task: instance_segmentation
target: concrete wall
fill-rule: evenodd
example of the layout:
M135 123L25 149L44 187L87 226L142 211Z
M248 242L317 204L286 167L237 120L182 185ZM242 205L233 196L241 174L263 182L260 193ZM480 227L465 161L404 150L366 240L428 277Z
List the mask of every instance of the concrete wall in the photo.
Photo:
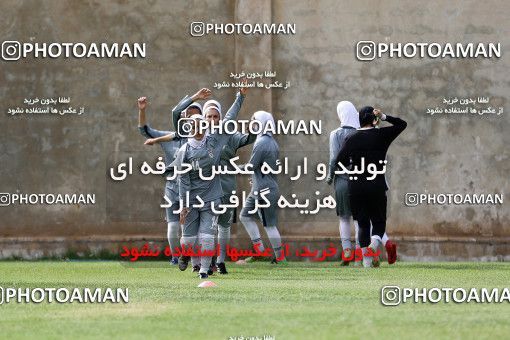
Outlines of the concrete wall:
M109 168L132 155L136 161L153 160L160 154L158 147L146 147L137 131L136 97L146 95L151 99L147 118L155 128L170 128L170 109L184 95L227 79L230 72L275 70L278 77L292 82L289 90L251 90L240 117L247 118L257 109L271 110L278 119L322 119L323 135L306 137L278 136L283 156L307 155L314 160L326 162L328 133L337 127L336 102L349 99L358 107L372 104L409 122L408 128L390 148L388 179L390 183L388 233L397 240L447 243L438 247L423 247L423 253L404 249L404 257L482 258L486 251L489 258L507 258L510 252L506 245L510 237L510 206L506 201L500 206L404 206L406 192L452 193L504 193L508 198L510 161L508 147L510 142L508 113L495 117L451 117L426 115L426 108L440 105L443 97L491 97L491 105L508 109L507 98L510 88L508 79L509 5L504 1L431 1L427 2L405 1L181 1L3 1L0 7L0 35L3 40L42 42L147 42L148 58L135 60L26 60L0 63L0 94L3 111L21 105L24 98L60 96L69 96L76 105L85 107L86 113L79 117L9 117L5 112L0 117L2 132L0 139L0 192L45 193L91 192L97 195L95 206L20 206L0 207L0 235L5 243L23 249L19 238L43 237L69 239L144 237L155 240L164 237L163 211L159 207L162 191L162 180L156 177L134 176L121 183L114 183L108 176ZM360 40L387 42L501 42L503 54L499 60L383 59L363 63L355 59L355 43ZM189 26L191 21L228 22L288 22L297 24L296 36L224 36L190 37ZM281 214L283 234L288 240L315 237L329 239L339 232L333 211L311 217L286 211ZM327 185L309 179L297 183L284 182L283 193L313 194L314 190L331 191ZM479 254L460 253L455 245L448 247L448 239L457 242L486 242L501 245L496 252L485 246ZM226 108L235 96L233 90L216 90L214 95ZM233 235L239 239L247 237L239 224ZM242 160L247 158L249 150L242 150ZM243 188L247 188L245 180L239 180Z

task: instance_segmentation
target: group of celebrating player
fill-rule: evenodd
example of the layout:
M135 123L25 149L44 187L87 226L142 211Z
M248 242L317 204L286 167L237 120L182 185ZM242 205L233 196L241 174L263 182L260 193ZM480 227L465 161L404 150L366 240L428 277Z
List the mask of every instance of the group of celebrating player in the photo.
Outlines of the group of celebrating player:
M251 190L240 214L240 219L258 250L265 251L256 221L257 217L261 220L269 237L275 256L272 263L287 261L281 255L281 237L277 227L277 201L279 197L278 186L275 175L262 175L261 166L265 163L274 168L279 156L278 145L270 132L254 135L237 132L233 134L223 134L216 132L202 131L197 128L201 120L218 123L236 119L241 108L248 89L244 86L238 93L234 102L224 116L221 104L215 100L207 100L202 107L197 101L209 98L212 92L208 89L202 89L192 96L183 98L172 111L173 122L176 132L155 130L146 124L145 113L148 98L142 97L138 99L140 132L147 138L145 145L160 144L165 154L165 163L170 172L180 168L184 164L193 164L192 169L178 176L176 180L166 180L165 198L175 204L166 209L166 218L168 225L167 237L172 250L181 247L198 247L205 252L215 249L215 241L216 233L220 251L215 263L211 264L213 258L209 256L172 258L172 263L177 264L181 270L185 270L191 260L193 271L198 271L200 278L207 278L216 268L220 274L228 274L225 263L227 248L230 238L230 230L235 214L235 208L229 208L220 215L213 214L211 206L229 202L232 192L236 190L236 175L213 176L211 180L204 180L203 177L210 177L214 166L222 165L231 168L230 159L234 157L238 149L250 144L254 144L249 163L252 164L253 173ZM266 196L270 202L270 207L258 209L257 214L250 214L254 209L256 198L255 193L263 189L269 189L270 194ZM186 133L178 130L184 128L179 123L180 118L186 118L196 123L189 138L179 137ZM259 111L254 113L252 118L260 122L261 126L274 123L272 115L264 111ZM175 213L175 207L180 200L188 203L179 214ZM199 209L195 207L199 201L203 203Z
M208 99L202 106L198 101L205 100L211 96L211 90L204 88L193 95L184 97L172 110L173 131L156 130L146 123L147 97L138 98L140 133L146 137L145 145L159 144L162 148L167 169L165 188L165 199L172 203L166 210L167 236L171 251L191 247L203 250L202 256L188 256L172 257L170 261L184 271L191 261L193 272L197 272L200 278L205 279L216 270L221 274L228 274L225 263L230 236L231 225L236 217L236 208L227 208L222 214L216 214L211 207L230 202L230 197L236 190L236 176L229 174L213 175L213 167L221 166L232 169L231 161L239 148L253 144L249 163L253 172L251 179L251 189L238 217L249 235L255 249L261 252L265 250L256 220L261 221L269 239L274 253L273 263L286 263L282 248L281 237L278 228L278 204L279 192L276 175L262 172L263 164L275 170L280 153L278 145L269 129L262 128L258 135L238 132L231 134L222 133L218 130L204 130L199 128L202 120L218 125L236 119L247 94L247 87L241 87L234 102L224 115L220 102ZM363 156L374 162L378 159L385 159L387 149L392 140L405 128L405 121L385 115L367 106L358 113L351 102L339 102L337 110L342 125L330 135L330 165L328 183L334 182L337 204L337 214L340 219L340 232L344 258L351 258L350 219L352 215L356 231L356 242L365 254L369 246L376 253L382 241L386 248L390 265L396 261L396 245L389 241L385 233L386 207L386 183L383 175L372 182L364 180L352 181L345 175L335 174L339 162L353 166ZM252 116L263 128L268 124L275 124L271 113L257 110ZM267 192L266 198L270 206L256 209L257 194L263 190ZM184 137L182 118L193 123L191 135ZM365 266L379 266L378 258L368 258L362 260ZM176 176L167 177L171 171L177 171L190 163L192 167ZM386 128L375 128L381 120L386 120L394 125ZM219 249L218 257L203 255L216 249L216 237ZM178 213L174 207L185 201L187 205ZM350 260L343 260L342 265L348 265Z

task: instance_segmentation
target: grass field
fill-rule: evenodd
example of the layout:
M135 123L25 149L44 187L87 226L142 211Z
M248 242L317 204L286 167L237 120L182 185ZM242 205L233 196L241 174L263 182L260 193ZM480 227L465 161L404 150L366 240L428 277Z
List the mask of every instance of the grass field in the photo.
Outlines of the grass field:
M241 265L229 264L230 275L224 276L214 275L209 278L219 286L212 288L196 288L200 281L189 271L183 272L162 262L147 262L132 264L113 262L0 262L0 287L129 287L129 304L22 304L12 303L0 305L0 338L68 338L225 339L236 336L251 337L269 335L277 339L415 338L508 339L510 335L510 304L407 303L394 307L385 307L380 302L380 288L386 285L397 285L403 287L426 287L501 288L510 286L510 263L398 263L394 266L384 266L378 269L340 268L337 263L290 263L286 268L263 263Z

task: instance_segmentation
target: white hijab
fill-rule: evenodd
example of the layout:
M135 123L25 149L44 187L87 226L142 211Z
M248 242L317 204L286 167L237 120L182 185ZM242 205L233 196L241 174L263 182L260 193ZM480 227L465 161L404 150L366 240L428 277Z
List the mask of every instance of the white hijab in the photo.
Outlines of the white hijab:
M198 108L202 113L202 105L201 107L200 103L194 102L190 104L184 111L186 111L192 108Z
M220 118L221 120L223 117L221 109L222 108L220 103L218 101L214 100L209 100L205 102L203 108L203 112L204 118L208 109L215 109L219 112Z
M198 140L193 137L188 138L187 142L191 148L196 149L201 147L206 144L205 143L208 136L208 135L207 131L204 136L201 140ZM205 119L203 115L198 114L194 114L188 119L193 120L203 120Z
M275 123L272 114L268 112L264 111L258 111L254 113L253 118L261 123L261 133L260 131L259 136L262 134L265 129L267 125L271 125L275 128ZM271 132L267 132L268 136L273 134Z
M356 129L360 128L359 117L359 113L351 102L347 101L340 101L337 106L337 113L339 118L341 122L341 127L348 126L352 127Z

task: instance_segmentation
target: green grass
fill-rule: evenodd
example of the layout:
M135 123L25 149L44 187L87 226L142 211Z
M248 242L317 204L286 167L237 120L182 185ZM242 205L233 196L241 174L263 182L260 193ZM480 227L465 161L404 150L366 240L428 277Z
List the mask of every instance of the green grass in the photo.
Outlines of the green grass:
M397 285L403 287L426 287L501 288L510 286L510 263L398 263L394 266L368 270L361 268L340 268L337 263L291 263L286 267L273 266L268 263L259 263L242 266L229 264L230 275L224 276L215 275L210 278L219 287L204 289L196 288L200 281L190 271L182 272L164 262L148 262L132 264L113 262L0 262L0 287L129 287L129 304L20 304L12 303L0 305L0 338L82 338L209 339L227 339L231 336L273 336L277 339L333 339L356 338L372 339L389 338L441 338L478 339L483 338L504 339L510 336L510 304L407 303L396 307L385 307L380 304L380 288L386 285Z

